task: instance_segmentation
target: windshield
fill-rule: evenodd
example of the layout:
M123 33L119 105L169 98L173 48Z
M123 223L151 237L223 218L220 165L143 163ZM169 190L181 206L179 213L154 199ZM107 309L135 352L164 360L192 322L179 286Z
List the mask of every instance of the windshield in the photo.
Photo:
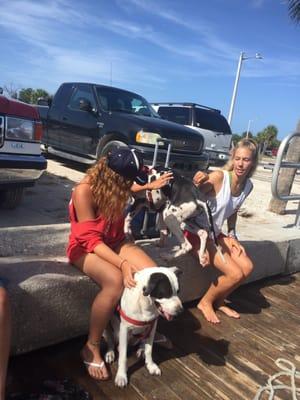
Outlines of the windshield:
M180 124L185 125L190 125L190 108L184 107L170 107L162 106L164 107L159 107L158 112L160 116L164 119Z
M226 134L231 134L231 130L225 117L218 113L213 111L197 108L195 108L195 117L194 126L196 126L203 129L209 130Z
M96 87L96 90L100 105L103 110L108 112L115 111L152 117L156 116L152 108L148 102L142 97L133 93L126 91L118 89L106 87Z

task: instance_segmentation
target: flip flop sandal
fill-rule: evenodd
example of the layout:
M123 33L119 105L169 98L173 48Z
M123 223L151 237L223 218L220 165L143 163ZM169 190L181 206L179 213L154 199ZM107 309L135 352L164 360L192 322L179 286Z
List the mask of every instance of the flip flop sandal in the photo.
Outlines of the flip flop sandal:
M105 362L103 361L100 363L90 362L83 360L83 364L84 364L86 368L91 367L97 368L99 369L103 369L105 366ZM109 377L98 378L94 378L89 374L93 379L104 381L109 380L110 377L108 376Z

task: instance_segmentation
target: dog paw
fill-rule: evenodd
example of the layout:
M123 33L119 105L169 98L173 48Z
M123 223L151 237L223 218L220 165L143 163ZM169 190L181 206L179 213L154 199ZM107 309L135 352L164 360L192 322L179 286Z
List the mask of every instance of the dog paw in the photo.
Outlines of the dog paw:
M128 381L127 376L126 374L118 373L117 374L115 378L115 384L117 387L124 388L126 385L127 387Z
M145 356L145 352L144 347L139 347L136 352L137 359L138 358L144 358Z
M152 375L160 376L161 375L161 371L157 364L153 363L146 365L148 372Z
M206 256L202 256L200 257L199 255L199 260L201 265L204 267L208 265L209 264L209 260L207 256L205 255Z
M106 352L105 357L105 362L108 364L112 364L115 360L115 354L114 350L110 350Z

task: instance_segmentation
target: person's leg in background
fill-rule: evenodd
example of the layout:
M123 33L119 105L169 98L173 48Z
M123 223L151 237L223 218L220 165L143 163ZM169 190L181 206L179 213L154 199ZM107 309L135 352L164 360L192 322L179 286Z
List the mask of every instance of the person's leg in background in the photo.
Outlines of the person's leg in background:
M5 387L8 361L10 350L11 326L11 316L9 300L7 292L1 285L1 280L0 282L0 400L5 400Z

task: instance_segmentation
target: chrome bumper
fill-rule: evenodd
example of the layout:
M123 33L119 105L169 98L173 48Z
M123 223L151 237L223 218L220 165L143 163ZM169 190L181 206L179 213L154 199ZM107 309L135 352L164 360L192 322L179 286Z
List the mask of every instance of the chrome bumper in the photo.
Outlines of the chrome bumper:
M32 156L5 154L0 154L0 183L1 187L6 186L14 185L16 184L20 185L29 186L33 185L36 180L40 177L43 172L47 167L47 162L45 158L41 155L37 156Z

